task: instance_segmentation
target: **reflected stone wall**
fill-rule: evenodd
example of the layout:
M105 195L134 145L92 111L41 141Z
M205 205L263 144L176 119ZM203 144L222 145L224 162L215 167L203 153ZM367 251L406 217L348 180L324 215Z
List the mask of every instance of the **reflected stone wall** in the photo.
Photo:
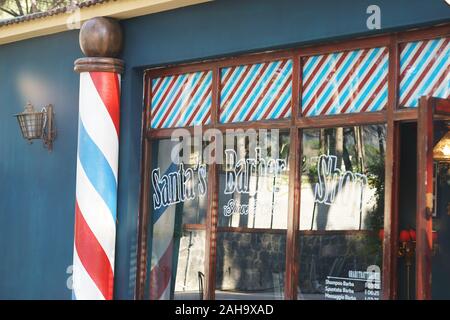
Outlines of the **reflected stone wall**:
M262 290L277 291L283 288L283 283L285 267L285 252L286 238L285 234L253 233L239 233L225 232L218 234L217 253L216 288L222 290L258 291Z
M175 288L175 292L192 291L200 291L199 272L204 273L205 242L205 231L201 230L202 231L196 231L184 232L179 242L179 250L177 268Z

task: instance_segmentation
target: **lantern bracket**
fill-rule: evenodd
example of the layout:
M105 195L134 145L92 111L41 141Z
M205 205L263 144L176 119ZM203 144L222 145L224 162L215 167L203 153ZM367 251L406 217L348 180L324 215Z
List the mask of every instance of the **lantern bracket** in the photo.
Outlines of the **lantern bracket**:
M43 112L44 116L44 120L42 138L44 145L44 147L48 149L51 153L52 150L53 142L56 136L56 131L55 127L53 110L53 106L54 105L50 104L45 107L43 107L41 112Z

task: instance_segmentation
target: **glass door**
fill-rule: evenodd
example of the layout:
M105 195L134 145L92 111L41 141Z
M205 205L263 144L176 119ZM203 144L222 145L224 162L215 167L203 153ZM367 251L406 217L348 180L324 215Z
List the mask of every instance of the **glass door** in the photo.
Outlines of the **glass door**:
M450 133L448 124L450 119L450 100L422 97L419 102L418 115L418 133L417 142L418 146L417 157L417 200L416 223L417 232L416 249L416 298L422 300L434 298L446 298L441 294L449 290L439 291L440 285L446 281L447 276L440 277L442 273L439 266L445 265L447 269L446 256L450 252L447 248L445 241L441 242L440 238L444 239L449 236L450 230L447 230L449 202L449 179L448 164L450 160ZM436 290L432 290L433 283L436 284ZM436 262L436 268L432 265Z

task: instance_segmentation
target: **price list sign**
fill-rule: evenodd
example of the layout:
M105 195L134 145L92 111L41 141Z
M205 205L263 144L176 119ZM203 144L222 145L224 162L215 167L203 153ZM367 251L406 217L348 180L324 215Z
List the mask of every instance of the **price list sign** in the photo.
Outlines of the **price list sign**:
M379 300L381 295L381 288L380 267L372 265L366 271L348 270L348 277L326 276L324 294L326 300Z

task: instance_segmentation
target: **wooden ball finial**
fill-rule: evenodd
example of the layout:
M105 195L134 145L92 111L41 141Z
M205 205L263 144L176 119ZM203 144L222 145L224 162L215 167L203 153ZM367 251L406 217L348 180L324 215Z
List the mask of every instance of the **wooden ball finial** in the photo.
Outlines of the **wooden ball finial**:
M122 49L123 37L120 25L117 21L111 18L101 17L97 17L87 21L82 25L79 36L80 47L85 56L90 57L103 57L114 58L118 57Z

